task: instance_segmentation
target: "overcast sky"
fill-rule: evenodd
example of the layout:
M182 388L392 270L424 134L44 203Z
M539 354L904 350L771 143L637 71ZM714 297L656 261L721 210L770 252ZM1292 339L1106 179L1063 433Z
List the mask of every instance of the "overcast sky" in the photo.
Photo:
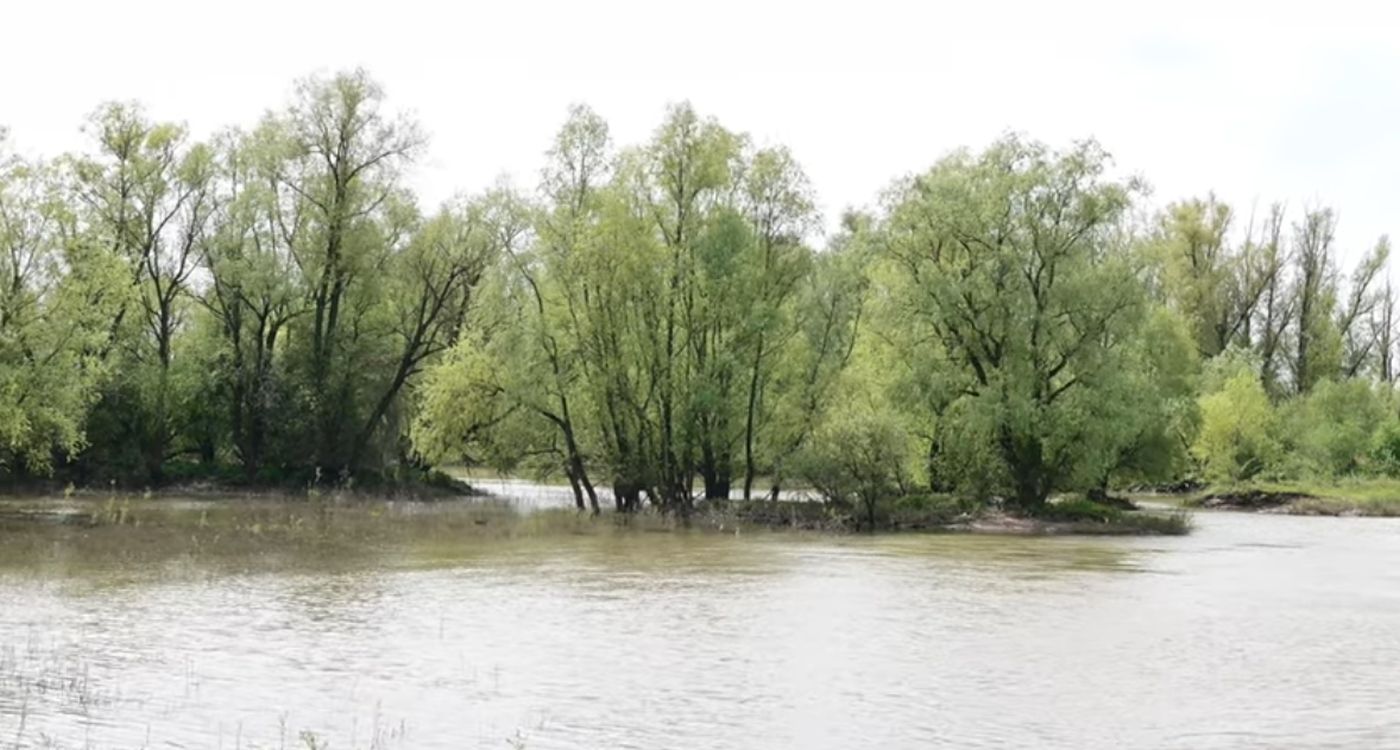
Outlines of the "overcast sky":
M441 0L47 1L10 3L0 14L0 120L22 153L50 155L86 146L78 126L105 99L139 99L154 117L184 121L200 136L230 124L247 124L287 100L296 77L362 65L386 86L392 106L413 110L432 136L430 151L411 178L426 204L488 185L502 173L530 186L570 102L585 101L610 121L617 142L638 142L657 125L667 102L683 99L761 142L791 146L813 179L829 220L848 205L868 205L894 177L925 168L952 147L982 145L1011 129L1057 144L1094 135L1113 153L1120 168L1148 178L1157 203L1213 190L1247 212L1251 204L1332 205L1340 212L1339 250L1349 259L1400 224L1400 17L1390 4L1169 2L1150 12L1119 8L1139 3L1054 2L950 3L876 0L832 4L697 0L682 3L528 0L487 4Z

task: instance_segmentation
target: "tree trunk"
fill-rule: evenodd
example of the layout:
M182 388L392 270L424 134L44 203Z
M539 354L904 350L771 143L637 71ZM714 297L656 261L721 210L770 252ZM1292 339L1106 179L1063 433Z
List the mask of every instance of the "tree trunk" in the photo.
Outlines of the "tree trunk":
M587 471L576 438L572 423L567 399L561 397L561 411L564 416L556 421L564 435L567 452L568 471L586 494L589 505L595 515L600 514L600 508L594 486L587 476ZM583 509L581 498L579 509Z
M614 483L613 488L616 506L620 512L629 513L635 512L639 508L641 487L638 483L617 479Z
M731 482L731 478L728 471L716 454L709 440L706 441L702 449L702 459L700 471L704 486L704 496L707 500L728 498Z
M583 493L577 476L571 463L566 464L565 472L571 488L575 501L576 509L581 512L586 509Z
M756 412L757 408L764 340L761 334L758 339L753 367L750 380L746 414L745 435L745 472L743 490L743 500L748 501L751 497L751 491L756 472L754 454L754 434L756 426Z

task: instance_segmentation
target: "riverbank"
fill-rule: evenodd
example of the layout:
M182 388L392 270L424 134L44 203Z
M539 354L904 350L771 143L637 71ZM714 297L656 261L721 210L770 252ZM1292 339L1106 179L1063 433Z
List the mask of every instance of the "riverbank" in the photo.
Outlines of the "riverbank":
M462 498L480 495L469 479L441 471L425 471L405 479L368 474L337 482L318 481L314 474L295 474L249 480L231 471L177 473L159 483L121 482L115 480L83 483L62 479L25 479L0 482L0 498L42 499L55 497L105 500L114 497L192 499L227 499L252 498L294 501L327 497L354 499L423 501Z
M1335 481L1302 481L1245 483L1207 487L1187 497L1182 503L1189 507L1298 515L1400 517L1400 480L1384 479L1358 479Z
M1005 508L967 504L946 496L921 496L916 498L905 498L877 506L875 530L882 532L931 532L1030 535L1180 535L1189 533L1191 526L1189 514L1179 510L1163 512L1136 509L1131 506L1118 507L1077 498L1059 498L1036 514L1019 513ZM771 528L788 528L846 533L869 531L867 517L858 509L815 502L760 501L716 503L702 508L697 517L712 527L724 528L742 524Z

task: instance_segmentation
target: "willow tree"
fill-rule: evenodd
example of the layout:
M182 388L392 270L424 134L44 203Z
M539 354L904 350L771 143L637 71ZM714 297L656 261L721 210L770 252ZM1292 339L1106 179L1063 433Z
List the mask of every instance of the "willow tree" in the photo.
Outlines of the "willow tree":
M276 152L270 156L278 224L301 279L307 313L294 321L302 342L293 355L311 420L312 461L323 470L349 472L357 468L362 419L368 418L379 388L361 362L385 356L395 345L381 334L393 324L380 318L391 258L405 248L418 217L401 183L402 171L425 142L416 123L385 111L383 90L362 71L301 81L293 105L264 124L267 142Z
M772 348L771 360L760 359L755 351L755 361L762 365L771 362L772 372L757 370L763 379L755 434L757 467L771 475L770 498L777 500L783 482L791 476L792 463L806 448L836 398L859 342L869 280L865 272L870 263L867 218L857 214L845 215L842 230L835 235L825 251L811 255L806 271L798 280L788 312L791 330L785 332L781 316L760 341L786 344ZM746 476L746 496L752 481ZM869 383L857 382L861 390Z
M600 192L610 177L613 157L608 126L591 108L574 106L550 149L539 189L547 204L539 214L536 251L528 255L511 248L509 270L521 280L526 299L521 318L531 337L527 345L539 357L541 398L532 399L533 409L556 432L562 447L564 470L579 509L589 506L595 513L599 511L598 496L585 453L582 420L586 408L587 333L589 282L579 261L594 238L599 218Z
M301 231L298 217L283 217L274 180L278 157L258 135L234 132L222 139L220 160L222 195L212 231L201 245L201 260L209 281L199 299L213 320L223 344L214 372L222 397L232 454L249 480L255 478L266 463L276 435L288 432L287 411L289 407L285 355L288 324L306 312L303 290L291 252Z
M1337 306L1338 286L1338 273L1334 247L1336 216L1330 209L1308 211L1294 227L1292 252L1293 282L1291 292L1294 318L1288 355L1285 360L1294 390L1299 394L1305 393L1321 380L1331 377L1341 369L1342 339L1334 318Z
M131 302L128 270L110 246L97 244L78 231L52 166L24 161L5 152L5 133L0 129L0 472L42 474L52 470L55 453L73 455L86 444L86 418L109 372L108 360L100 355L109 342L111 322L123 306Z
M1387 355L1382 349L1389 347L1374 319L1382 312L1389 299L1389 289L1378 285L1389 258L1390 248L1388 237L1382 236L1367 255L1363 256L1351 273L1345 296L1338 305L1336 323L1342 337L1342 353L1340 378L1356 378L1373 370L1384 372L1383 361Z
M1282 259L1269 242L1269 224L1265 223L1263 240L1256 236L1252 222L1241 242L1233 242L1230 234L1234 225L1234 215L1229 206L1210 196L1171 204L1159 218L1156 230L1149 240L1149 254L1157 266L1159 292L1164 299L1190 326L1201 356L1213 357L1233 344L1248 346L1256 311L1275 279L1282 271Z
M706 497L727 497L731 476L729 402L736 384L726 335L734 314L717 296L732 278L726 268L736 245L748 243L747 228L726 210L739 164L743 140L711 119L700 117L689 104L673 106L645 151L644 181L649 207L666 253L665 307L661 321L665 345L661 368L660 405L661 491L668 501L688 509L692 471L697 468L704 481Z
M189 143L186 130L177 124L153 122L135 105L109 104L96 111L88 124L97 146L96 153L73 160L73 183L84 228L94 242L107 246L128 263L135 303L117 312L113 319L110 352L121 360L117 367L121 376L107 396L118 430L105 436L111 450L119 452L126 443L136 444L146 476L157 482L179 431L172 402L176 338L185 322L191 279L199 264L199 248L215 206L213 151L205 145Z
M671 310L670 255L657 237L649 202L645 200L643 157L636 149L620 154L610 183L598 192L594 218L585 240L569 255L569 279L562 286L571 320L580 340L583 381L590 419L596 426L599 468L609 474L617 508L626 512L640 508L643 492L657 503L668 503L676 494L663 492L668 477L680 473L674 450L668 462L666 449L675 443L663 441L663 420L670 415L676 425L674 406L671 354L680 328L666 329L662 324Z
M940 349L949 375L937 387L949 389L952 410L965 422L971 446L985 445L992 464L980 468L1008 490L1012 501L1028 509L1042 505L1052 491L1069 486L1087 486L1115 460L1124 437L1113 421L1131 416L1135 396L1122 379L1126 346L1144 307L1145 293L1115 230L1138 186L1105 178L1109 158L1097 144L1087 141L1061 153L1017 137L1006 137L979 154L955 153L927 172L894 187L881 239L889 259L904 273L892 292L902 307L906 324L926 331Z
M748 160L741 185L743 209L752 229L753 249L744 272L744 295L728 303L745 307L740 340L745 351L743 366L747 381L743 409L743 498L750 499L760 460L760 436L775 412L768 404L779 367L789 355L790 346L800 330L793 319L793 308L812 272L811 253L802 242L819 221L813 191L806 174L788 149L780 147L759 150Z

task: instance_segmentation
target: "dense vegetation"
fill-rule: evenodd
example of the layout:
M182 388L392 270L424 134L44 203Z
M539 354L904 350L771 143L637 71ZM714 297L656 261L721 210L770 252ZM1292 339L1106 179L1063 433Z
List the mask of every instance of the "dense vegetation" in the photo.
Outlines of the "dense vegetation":
M504 185L425 213L403 181L426 142L417 124L391 113L377 84L359 72L303 81L290 104L249 130L230 130L196 144L181 125L151 121L137 105L105 104L88 120L89 150L43 162L0 154L0 471L10 481L46 476L152 485L197 474L251 482L342 482L413 475L434 462L467 462L568 478L579 507L600 508L599 487L611 489L619 511L649 506L687 515L699 498L776 496L781 486L812 486L833 502L874 513L879 503L944 493L1038 509L1055 493L1175 480L1400 475L1400 402L1395 398L1395 298L1384 279L1388 248L1384 238L1347 273L1337 265L1334 212L1322 208L1241 219L1215 198L1185 200L1143 219L1143 184L1114 177L1109 155L1091 140L1059 150L1013 135L980 152L958 151L889 187L874 212L848 212L822 247L815 193L795 156L782 146L764 147L681 104L672 107L646 143L615 145L601 117L581 105L569 111L533 190Z

